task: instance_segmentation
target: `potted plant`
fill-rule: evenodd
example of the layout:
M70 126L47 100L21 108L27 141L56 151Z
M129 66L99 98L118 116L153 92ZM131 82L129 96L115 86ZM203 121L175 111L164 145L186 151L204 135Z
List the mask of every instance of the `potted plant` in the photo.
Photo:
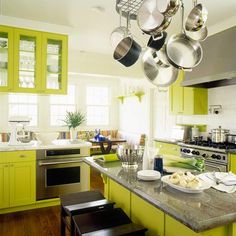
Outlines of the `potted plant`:
M86 121L86 115L79 111L70 112L68 111L67 110L65 119L63 120L68 127L70 132L70 139L72 140L76 140L77 138L77 129L80 125Z

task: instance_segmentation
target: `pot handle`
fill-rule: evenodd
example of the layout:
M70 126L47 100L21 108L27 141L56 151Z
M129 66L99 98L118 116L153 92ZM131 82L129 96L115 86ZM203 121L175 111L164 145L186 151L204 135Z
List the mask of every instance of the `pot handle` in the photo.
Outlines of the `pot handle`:
M155 42L156 41L160 39L163 38L163 32L161 32L159 36L153 35L152 34L152 38Z

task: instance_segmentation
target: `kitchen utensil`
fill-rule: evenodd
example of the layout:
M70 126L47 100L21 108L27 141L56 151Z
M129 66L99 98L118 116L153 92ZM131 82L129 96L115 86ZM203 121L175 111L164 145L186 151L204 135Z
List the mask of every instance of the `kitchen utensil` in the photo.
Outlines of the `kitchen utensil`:
M196 31L186 31L186 35L192 39L198 41L203 41L207 38L208 34L208 30L206 26L202 27L200 30Z
M113 58L118 61L122 64L128 67L134 64L138 59L142 49L141 50L141 46L133 39L131 33L130 35L122 39L117 45L113 54ZM127 30L129 26L129 14L127 17Z
M119 159L122 163L122 167L125 168L129 168L133 169L138 168L138 165L142 163L144 151L144 147L143 146L133 145L135 146L125 145L118 145L117 151L117 155Z
M154 35L154 36L158 34L164 30L168 27L171 21L171 18L163 15L158 9L157 6L157 0L144 0L138 11L137 16L137 22L140 29L145 33L150 35Z
M167 43L166 48L166 52L170 63L175 67L181 69L187 69L187 70L191 69L196 66L201 62L203 54L202 48L200 44L196 41L193 40L186 35L183 27L184 11L184 6L182 1L181 6L181 15L182 19L181 22L182 27L182 31L180 34L171 36Z
M203 4L197 4L196 6L196 1L194 1L194 7L189 14L186 20L185 25L185 29L188 31L197 31L201 29L205 24L207 19L208 13L206 8L201 5Z
M112 32L110 38L111 44L113 48L116 48L117 46L123 38L125 38L129 36L132 37L131 32L129 30L129 20L127 17L127 26L122 26L121 13L120 11L119 27L115 28Z
M174 14L178 11L180 4L180 0L158 0L157 2L157 6L158 10L166 16L170 17L174 15L176 15Z
M134 64L138 59L141 52L141 46L134 40L130 37L125 37L127 38L122 39L115 49L113 56L113 58L125 66L128 67Z
M236 144L236 134L228 134L227 137L227 142L230 143Z
M210 132L212 142L217 143L222 143L226 142L227 138L228 133L229 135L229 130L227 129L222 129L220 125L219 128L213 129L211 130L211 134Z
M168 34L164 31L155 36L151 36L147 44L147 46L157 51L161 49L163 46L165 42L167 35Z
M156 51L151 49L147 49L143 55L142 60L142 65L144 73L147 79L152 83L158 87L166 87L173 83L178 77L178 69L170 65L167 65L159 59L159 58Z
M194 140L197 139L198 139L199 135L199 129L195 124L191 129L191 134L192 140L196 141Z

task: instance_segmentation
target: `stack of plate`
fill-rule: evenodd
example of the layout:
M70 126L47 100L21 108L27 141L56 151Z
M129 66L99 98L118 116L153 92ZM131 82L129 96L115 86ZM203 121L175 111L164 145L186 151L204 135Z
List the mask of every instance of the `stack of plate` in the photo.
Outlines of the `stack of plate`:
M137 174L138 179L139 179L147 181L151 181L160 179L161 175L160 172L153 170L140 170L142 171L138 171Z

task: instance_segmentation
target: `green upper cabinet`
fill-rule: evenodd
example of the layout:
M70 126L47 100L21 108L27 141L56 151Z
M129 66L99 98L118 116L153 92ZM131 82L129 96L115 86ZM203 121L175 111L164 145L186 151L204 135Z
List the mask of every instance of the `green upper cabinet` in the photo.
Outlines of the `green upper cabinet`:
M203 88L197 88L181 87L181 83L184 78L184 73L185 72L181 71L178 78L175 83L171 86L170 87L169 93L170 97L170 114L194 115L207 114L208 112L208 90Z
M67 50L68 52L67 45L67 38L63 35L57 35L49 33L43 33L42 52L42 62L43 60L42 66L43 74L41 75L45 78L42 82L42 86L44 91L51 94L56 93L66 93L67 89Z
M27 30L21 29L15 29L14 32L14 86L13 88L14 92L29 92L36 93L40 87L40 80L42 79L41 68L42 63L41 58L42 58L41 49L41 33L36 31Z
M0 63L0 92L10 92L36 93L57 94L66 94L67 90L67 63L68 55L67 57L68 50L67 39L67 35L63 35L24 29L16 28L4 26L0 26L0 61L7 63L5 67L5 63ZM5 46L5 41L7 42L7 46ZM3 46L1 48L1 41Z
M10 27L0 26L0 91L7 92L11 90L13 86L13 28Z

